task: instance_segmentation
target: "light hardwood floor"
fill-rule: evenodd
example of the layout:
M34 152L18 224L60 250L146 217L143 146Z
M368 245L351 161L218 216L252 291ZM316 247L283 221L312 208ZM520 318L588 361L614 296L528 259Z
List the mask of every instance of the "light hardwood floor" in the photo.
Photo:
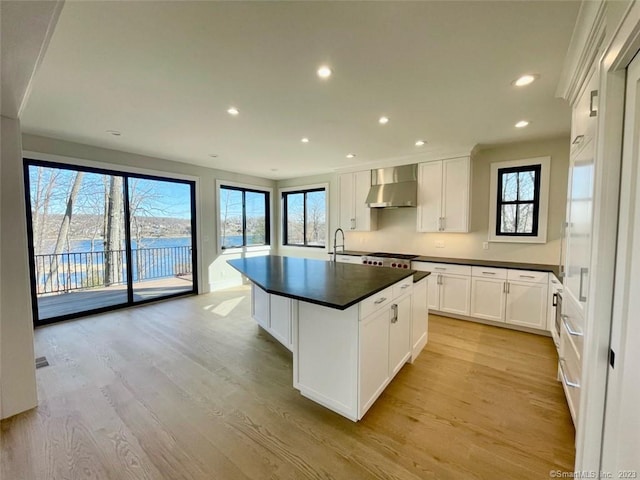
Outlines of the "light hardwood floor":
M414 365L406 365L361 422L355 424L305 399L292 386L292 356L250 320L250 290L241 287L220 293L174 300L36 329L36 356L46 355L51 365L37 371L40 407L2 422L1 478L9 480L94 479L370 479L549 479L549 470L573 470L573 427L560 384L555 379L557 358L550 338L431 315L428 345Z

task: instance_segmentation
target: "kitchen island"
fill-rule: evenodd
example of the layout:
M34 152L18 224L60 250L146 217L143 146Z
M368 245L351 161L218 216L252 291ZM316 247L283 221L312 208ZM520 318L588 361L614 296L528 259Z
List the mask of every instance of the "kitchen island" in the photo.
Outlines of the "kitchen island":
M406 362L415 360L427 341L426 279L424 275L414 284L414 271L346 264L299 258L268 255L227 261L252 282L252 316L261 326L293 352L293 386L306 397L354 421L362 417Z

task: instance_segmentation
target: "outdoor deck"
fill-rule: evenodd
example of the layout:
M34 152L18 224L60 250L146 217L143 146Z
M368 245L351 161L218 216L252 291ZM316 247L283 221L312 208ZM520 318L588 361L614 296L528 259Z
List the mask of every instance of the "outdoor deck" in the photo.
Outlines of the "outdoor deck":
M38 308L40 320L47 319L84 311L122 304L127 302L127 285L118 285L109 287L70 291L66 293L42 295L38 297ZM137 282L133 284L134 301L141 301L190 291L193 287L191 274L179 277L171 277Z

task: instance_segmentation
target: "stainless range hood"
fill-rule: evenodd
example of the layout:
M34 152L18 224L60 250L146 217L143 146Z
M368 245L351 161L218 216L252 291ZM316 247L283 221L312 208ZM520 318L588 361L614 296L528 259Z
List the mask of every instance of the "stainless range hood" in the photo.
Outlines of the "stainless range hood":
M376 208L417 207L417 164L394 167L371 170L371 187L366 200L367 207Z

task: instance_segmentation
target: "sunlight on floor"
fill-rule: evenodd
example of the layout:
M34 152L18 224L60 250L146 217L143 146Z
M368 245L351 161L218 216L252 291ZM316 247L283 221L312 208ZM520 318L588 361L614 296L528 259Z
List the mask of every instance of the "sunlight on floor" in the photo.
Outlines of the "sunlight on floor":
M241 296L232 299L226 300L217 305L208 305L202 308L205 310L208 310L217 315L224 317L228 316L247 296Z

